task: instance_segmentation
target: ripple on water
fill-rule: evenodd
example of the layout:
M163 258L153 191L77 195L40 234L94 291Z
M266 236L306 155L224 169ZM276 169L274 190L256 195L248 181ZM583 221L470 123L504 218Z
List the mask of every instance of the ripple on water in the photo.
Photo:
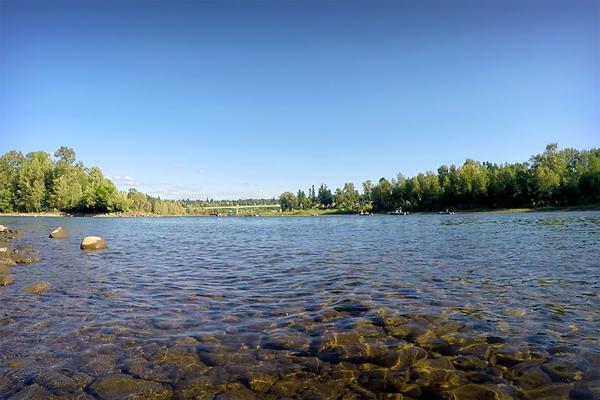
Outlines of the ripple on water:
M258 218L64 219L70 237L61 242L43 241L56 222L48 219L3 218L2 224L22 229L25 233L15 243L24 248L36 248L42 261L26 267L9 267L15 283L0 290L0 398L114 398L141 397L191 399L202 394L207 398L527 398L600 398L599 268L600 212L500 215L429 215L404 217ZM82 255L77 239L92 232L110 240L109 250ZM33 297L22 290L37 282L47 282L49 291Z

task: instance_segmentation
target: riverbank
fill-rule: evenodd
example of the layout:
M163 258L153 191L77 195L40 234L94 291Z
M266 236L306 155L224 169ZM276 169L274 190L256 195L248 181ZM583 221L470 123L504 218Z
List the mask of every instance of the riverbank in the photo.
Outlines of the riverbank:
M557 207L524 208L517 208L495 209L484 208L476 209L460 210L455 210L456 213L478 213L501 214L526 213L535 212L553 212L576 211L600 211L600 205L588 205L586 206L579 206Z
M47 212L22 212L0 213L0 217L29 217L33 218L42 217L79 217L102 218L139 218L160 217L164 215L147 212L137 211L106 213L70 213L55 211L49 211Z
M147 218L170 217L209 217L216 215L204 214L173 214L165 215L148 212L136 211L92 214L94 213L70 213L54 211L47 212L27 213L16 212L10 213L0 213L0 217L77 217L100 218ZM482 213L491 214L509 214L520 213L543 212L586 211L600 211L600 205L589 205L586 206L552 207L530 208L514 208L494 209L484 208L462 209L450 209L456 214ZM224 214L219 216L264 217L299 216L301 217L341 215L356 215L357 211L350 211L334 209L305 209L279 212L263 211L251 214ZM419 211L415 212L411 212L410 215L419 214L438 214L434 211ZM380 212L373 215L386 215L386 212Z

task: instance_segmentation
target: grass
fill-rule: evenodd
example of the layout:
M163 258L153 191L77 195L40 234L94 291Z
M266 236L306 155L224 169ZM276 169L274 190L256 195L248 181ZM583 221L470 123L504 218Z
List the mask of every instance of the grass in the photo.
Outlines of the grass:
M323 215L331 215L352 214L356 214L356 212L349 211L345 211L334 209L308 209L306 210L298 210L278 212L259 212L258 215L263 216L300 216Z
M550 207L528 208L512 208L492 209L486 208L464 209L458 209L454 211L464 213L475 212L495 214L525 213L532 212L539 212L562 211L595 211L600 210L600 205L596 204L597 205L582 205L578 206L558 207Z

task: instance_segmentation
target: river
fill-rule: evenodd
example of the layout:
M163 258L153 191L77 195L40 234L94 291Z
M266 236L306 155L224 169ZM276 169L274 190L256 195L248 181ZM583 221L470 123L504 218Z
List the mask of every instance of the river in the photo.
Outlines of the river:
M37 250L40 262L12 267L13 284L0 289L0 398L109 399L129 398L178 399L246 398L269 399L455 398L460 399L515 398L600 399L600 211L506 214L460 214L450 215L184 218L48 218L0 217L0 224L21 230L23 236L9 245ZM82 237L99 235L109 243L106 250L85 253L78 248ZM38 295L25 292L24 287L42 281L49 283L48 291ZM49 240L48 233L59 225L68 231L68 239Z

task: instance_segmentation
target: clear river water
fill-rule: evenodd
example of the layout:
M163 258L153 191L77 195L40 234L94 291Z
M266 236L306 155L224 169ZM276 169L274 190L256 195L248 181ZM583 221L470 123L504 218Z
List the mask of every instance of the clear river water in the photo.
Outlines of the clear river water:
M0 399L385 399L600 399L600 212L543 212L515 214L475 214L391 216L135 218L32 218L0 217L0 223L23 233L7 246L35 250L41 261L10 268L14 283L0 288ZM79 248L82 237L98 235L108 242L108 249L86 253ZM68 239L49 240L48 233L60 225L67 229ZM37 282L47 282L47 290L35 295L23 289Z

